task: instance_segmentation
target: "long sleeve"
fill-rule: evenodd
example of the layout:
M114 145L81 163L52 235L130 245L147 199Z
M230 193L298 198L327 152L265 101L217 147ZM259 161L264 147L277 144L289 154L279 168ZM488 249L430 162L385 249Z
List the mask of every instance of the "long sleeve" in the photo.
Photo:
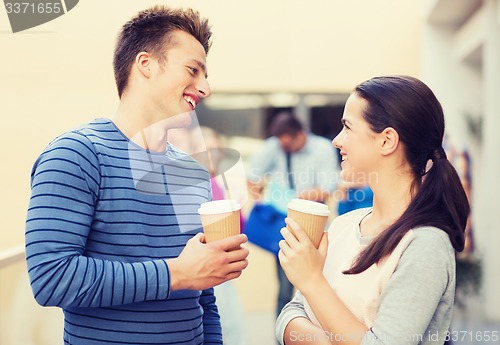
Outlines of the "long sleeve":
M298 290L294 297L282 310L276 322L275 333L276 331L276 337L281 345L284 345L283 339L286 328L289 322L298 317L308 318L304 308L303 299L304 301L303 295Z
M83 136L77 133L71 133L54 141L37 160L32 171L32 192L26 222L26 255L31 285L37 302L42 305L66 307L70 306L93 307L102 307L156 299L166 299L169 293L169 279L168 268L164 260L127 263L94 258L85 255L87 239L93 220L99 189L100 180L98 159L91 143Z
M454 299L455 275L454 253L446 234L441 230L433 228L423 228L415 230L415 237L401 257L398 265L381 296L380 303L374 325L363 339L362 345L411 345L437 343L438 339L443 344L450 322Z
M216 300L214 294L214 290L215 289L211 288L203 291L200 297L200 303L204 311L203 316L204 340L204 344L223 344L222 335L222 330L220 320L220 318L216 304Z

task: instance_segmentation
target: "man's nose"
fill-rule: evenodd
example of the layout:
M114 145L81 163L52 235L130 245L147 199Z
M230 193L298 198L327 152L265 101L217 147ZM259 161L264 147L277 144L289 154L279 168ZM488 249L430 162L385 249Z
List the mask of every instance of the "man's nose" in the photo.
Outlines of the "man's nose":
M204 78L198 82L197 87L196 87L198 92L200 93L202 97L208 97L211 95L211 91L210 86L207 80L207 79Z

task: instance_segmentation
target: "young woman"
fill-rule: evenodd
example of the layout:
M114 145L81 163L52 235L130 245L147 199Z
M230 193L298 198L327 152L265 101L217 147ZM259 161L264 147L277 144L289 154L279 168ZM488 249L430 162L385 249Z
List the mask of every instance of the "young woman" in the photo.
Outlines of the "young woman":
M299 291L294 298L282 311L277 321L277 337L281 344L442 344L446 339L451 320L455 288L455 251L462 251L464 246L464 234L469 208L466 196L456 172L446 158L442 145L444 130L444 117L442 107L431 90L419 80L409 76L386 76L371 79L357 86L347 101L342 120L344 127L333 143L340 151L342 158L342 179L353 182L362 178L367 181L374 194L373 207L353 211L335 219L317 250L293 219L286 219L296 235L283 228L284 241L280 243L279 259L289 279Z

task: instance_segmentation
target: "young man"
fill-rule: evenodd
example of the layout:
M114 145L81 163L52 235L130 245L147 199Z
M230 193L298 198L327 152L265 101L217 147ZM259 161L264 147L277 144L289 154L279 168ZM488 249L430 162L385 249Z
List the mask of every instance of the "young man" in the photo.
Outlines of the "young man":
M200 165L167 142L167 133L170 128L189 124L197 103L211 94L207 81L206 60L211 34L208 22L192 10L176 10L157 6L142 12L123 26L115 51L114 68L120 101L114 120L98 119L78 129L65 133L53 141L36 161L32 173L32 194L26 222L26 256L32 288L37 302L45 306L63 307L65 317L64 344L222 344L221 328L212 287L239 276L247 264L248 250L240 247L247 240L245 235L234 236L211 244L205 244L197 209L202 202L210 200L209 174Z

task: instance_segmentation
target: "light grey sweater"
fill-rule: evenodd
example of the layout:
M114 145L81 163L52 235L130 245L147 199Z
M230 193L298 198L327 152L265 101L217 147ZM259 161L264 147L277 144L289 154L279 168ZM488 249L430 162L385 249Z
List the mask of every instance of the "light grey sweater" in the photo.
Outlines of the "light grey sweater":
M383 289L381 293L375 318L372 326L362 339L362 345L403 345L426 344L443 344L450 325L454 301L455 287L455 255L447 234L441 230L430 226L414 229L408 244L404 249L394 272ZM276 323L276 335L279 342L283 345L283 336L286 327L291 320L297 317L310 318L304 306L305 302L303 296L299 291L291 302L285 306ZM366 214L366 209L352 212L344 216L355 218L357 225ZM353 228L352 235L355 240L369 242L373 238L361 238L359 234L359 228ZM335 334L325 334L331 339L335 339ZM335 221L330 229L336 225ZM313 334L308 337L314 339ZM307 335L302 335L304 340Z

